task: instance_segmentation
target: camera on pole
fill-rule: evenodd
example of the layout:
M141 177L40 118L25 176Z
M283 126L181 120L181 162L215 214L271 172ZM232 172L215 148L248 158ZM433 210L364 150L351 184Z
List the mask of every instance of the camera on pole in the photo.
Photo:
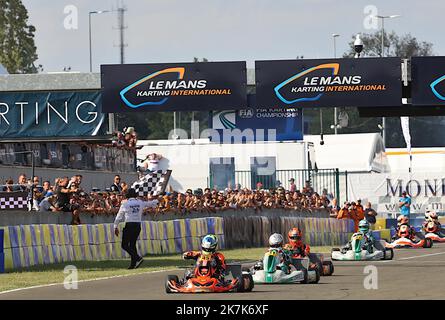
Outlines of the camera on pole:
M363 49L363 42L360 38L360 34L357 34L354 43L354 48L356 53L355 57L357 58L361 56L360 55Z

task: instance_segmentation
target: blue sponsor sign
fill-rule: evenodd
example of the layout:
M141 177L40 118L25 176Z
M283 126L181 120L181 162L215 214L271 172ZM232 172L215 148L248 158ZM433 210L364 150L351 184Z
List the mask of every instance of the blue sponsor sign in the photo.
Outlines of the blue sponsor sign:
M289 107L343 107L347 106L362 107L370 106L375 107L401 106L402 92L400 58L363 58L359 59L315 59L260 61L255 61L256 91L258 104L262 106L272 106L279 105Z
M100 135L105 133L104 123L105 115L101 111L102 101L100 91L84 91L82 92L22 92L18 93L14 92L0 94L0 137L5 138L46 137L68 137L91 136Z
M221 143L228 143L254 141L274 141L303 140L303 118L301 109L293 108L250 108L242 110L213 112L212 122L211 127L219 131Z
M198 63L139 64L101 65L102 92L104 99L104 112L140 112L208 110L220 110L225 109L229 106L233 109L240 109L246 106L246 62L200 62Z

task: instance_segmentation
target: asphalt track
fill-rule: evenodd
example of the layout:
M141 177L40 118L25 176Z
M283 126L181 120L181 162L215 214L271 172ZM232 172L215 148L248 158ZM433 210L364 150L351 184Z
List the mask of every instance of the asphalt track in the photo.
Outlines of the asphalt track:
M183 275L183 270L151 273L93 281L79 282L77 290L67 290L61 285L57 285L21 290L0 294L0 300L17 299L45 299L55 300L62 299L66 300L79 299L122 299L136 300L143 299L166 300L171 299L234 300L238 299L270 300L333 299L445 299L445 244L439 244L435 243L432 249L401 249L395 250L395 260L389 261L355 262L334 262L336 272L330 277L322 277L318 284L276 285L257 285L251 293L197 294L165 294L164 283L167 274ZM363 268L368 265L373 265L377 267L378 279L378 289L365 289L364 282L366 275Z

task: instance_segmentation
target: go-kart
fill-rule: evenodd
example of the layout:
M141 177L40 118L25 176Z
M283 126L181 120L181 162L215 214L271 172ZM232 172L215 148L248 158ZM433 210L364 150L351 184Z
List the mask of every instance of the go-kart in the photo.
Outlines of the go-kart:
M426 238L417 240L413 240L409 238L402 237L402 238L395 239L393 242L389 243L385 243L385 248L397 248L395 249L402 248L431 248L433 244L433 240L430 238Z
M425 233L424 237L430 239L434 242L445 242L445 236L441 228L435 223L433 221L429 221L424 227L424 233Z
M388 243L385 243L385 248L431 248L433 244L433 240L424 236L418 232L409 236L406 235L410 233L408 225L401 225L398 232L396 237L394 237L392 242Z
M254 282L250 273L242 271L240 264L227 264L225 273L223 277L218 277L214 274L216 270L211 257L201 255L197 260L194 268L186 270L184 278L180 280L177 275L168 275L166 280L165 287L166 293L212 293L235 292L251 292L254 286Z
M309 270L317 268L319 271L321 276L331 276L334 272L334 266L331 260L325 260L324 256L323 254L315 253L310 253L307 257L309 260ZM300 255L300 254L295 253L291 255L291 263L294 264L294 260L297 259L304 259L305 257Z
M349 247L346 246L342 248L333 248L331 254L331 259L339 261L357 261L380 260L392 260L394 255L393 249L389 248L385 248L385 241L375 241L374 246L372 252L370 252L364 248L365 244L365 239L363 234L359 232L352 234L351 241L351 246Z
M297 259L292 259L292 262L289 266L289 271L282 270L280 262L280 254L278 250L274 248L270 248L265 254L262 261L258 262L248 270L252 273L253 281L257 284L280 284L289 283L293 284L298 283L302 283L306 284L311 283L318 283L320 276L319 268L309 269L309 258Z

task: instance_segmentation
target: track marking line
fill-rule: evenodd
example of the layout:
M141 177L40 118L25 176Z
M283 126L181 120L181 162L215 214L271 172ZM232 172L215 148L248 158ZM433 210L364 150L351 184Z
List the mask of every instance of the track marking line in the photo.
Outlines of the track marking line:
M129 274L112 276L81 280L74 282L77 283L106 280L117 278L118 278L148 274L164 272L171 271L175 271L182 270L185 268L175 268L171 269L166 269L153 271L149 271L138 273ZM39 285L27 287L13 289L4 291L0 291L0 295L25 290L41 288L55 286L59 285L63 285L63 281L59 283L55 283ZM243 264L252 262L256 262L255 261L247 260L243 260L239 262L239 263Z
M138 273L119 275L104 277L90 279L80 280L73 282L74 283L79 283L96 281L107 280L117 278L121 278L125 277L141 275L148 274L159 273L169 271L173 271L182 270L178 268L173 268L175 269L167 269L163 270L149 271ZM61 283L56 283L46 284L34 286L19 288L3 291L0 292L0 295L15 292L32 289L42 288L46 287L50 287L59 285L63 285L63 282L59 282Z
M408 260L422 257L433 256L445 254L445 252L441 252L437 253L434 253L422 255L415 256L402 258L398 259L399 260Z

